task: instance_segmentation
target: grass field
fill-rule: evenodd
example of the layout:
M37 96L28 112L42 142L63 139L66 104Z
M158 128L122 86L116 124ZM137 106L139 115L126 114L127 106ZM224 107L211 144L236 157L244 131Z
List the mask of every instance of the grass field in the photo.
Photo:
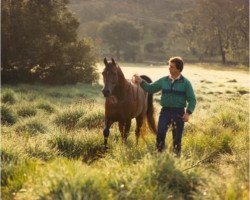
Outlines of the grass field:
M190 120L185 126L185 131L183 137L183 151L181 159L177 159L171 154L172 134L167 135L167 149L163 154L158 154L155 149L155 136L145 129L145 137L139 141L139 145L135 147L135 138L134 133L135 125L133 121L127 145L122 144L117 124L112 127L109 139L109 150L104 150L102 133L104 114L104 99L101 93L101 85L88 85L82 84L52 87L44 85L28 85L22 84L15 86L3 85L1 95L1 191L2 199L49 199L143 199L249 199L249 103L249 76L248 71L243 69L225 68L216 65L194 64L196 65L187 64L182 74L192 82L197 98L197 107ZM147 66L143 64L131 64L121 63L121 67L125 74L126 78L131 78L134 73L145 74L155 80L169 73L166 66ZM157 120L160 107L159 102L160 94L154 95ZM103 70L100 65L97 70Z

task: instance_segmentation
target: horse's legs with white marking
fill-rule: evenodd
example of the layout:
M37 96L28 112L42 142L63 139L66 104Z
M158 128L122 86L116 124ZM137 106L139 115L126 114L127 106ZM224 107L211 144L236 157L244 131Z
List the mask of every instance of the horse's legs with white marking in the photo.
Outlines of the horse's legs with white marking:
M135 133L136 137L136 145L138 145L138 142L140 134L140 130L142 126L143 122L143 117L142 116L138 116L136 119L136 129Z
M105 128L103 129L104 141L104 146L107 147L107 143L110 131L111 130L109 130L113 122L113 121L107 119L106 121L105 119Z

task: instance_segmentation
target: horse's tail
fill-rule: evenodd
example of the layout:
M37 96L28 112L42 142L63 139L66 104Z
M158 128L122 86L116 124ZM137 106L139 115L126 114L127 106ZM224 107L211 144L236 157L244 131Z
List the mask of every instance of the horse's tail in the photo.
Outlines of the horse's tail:
M147 103L148 101L147 114L147 121L150 129L155 135L157 131L156 127L155 118L154 120L154 115L153 98L153 94L149 94L148 92L148 96ZM141 75L140 77L144 80L149 83L152 83L152 81L149 77L145 75Z

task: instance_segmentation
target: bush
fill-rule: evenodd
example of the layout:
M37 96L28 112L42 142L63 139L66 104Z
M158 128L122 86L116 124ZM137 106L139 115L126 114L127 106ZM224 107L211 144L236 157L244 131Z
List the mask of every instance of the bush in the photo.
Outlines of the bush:
M11 90L7 90L3 92L2 97L1 99L3 103L15 104L14 103L16 102L16 98L15 93Z
M17 117L15 113L11 110L12 109L4 105L2 105L1 108L1 124L8 124L12 125L16 123L17 119Z

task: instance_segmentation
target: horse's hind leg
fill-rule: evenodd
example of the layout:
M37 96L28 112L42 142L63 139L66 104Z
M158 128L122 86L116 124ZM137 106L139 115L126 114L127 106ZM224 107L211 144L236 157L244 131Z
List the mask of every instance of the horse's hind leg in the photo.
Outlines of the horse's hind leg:
M135 133L136 137L136 145L138 145L138 142L140 134L140 130L142 126L143 122L143 117L142 116L138 116L136 119L136 129Z
M103 129L104 141L104 146L107 147L107 143L110 131L111 130L109 130L113 122L114 121L109 120L105 120L105 128Z

